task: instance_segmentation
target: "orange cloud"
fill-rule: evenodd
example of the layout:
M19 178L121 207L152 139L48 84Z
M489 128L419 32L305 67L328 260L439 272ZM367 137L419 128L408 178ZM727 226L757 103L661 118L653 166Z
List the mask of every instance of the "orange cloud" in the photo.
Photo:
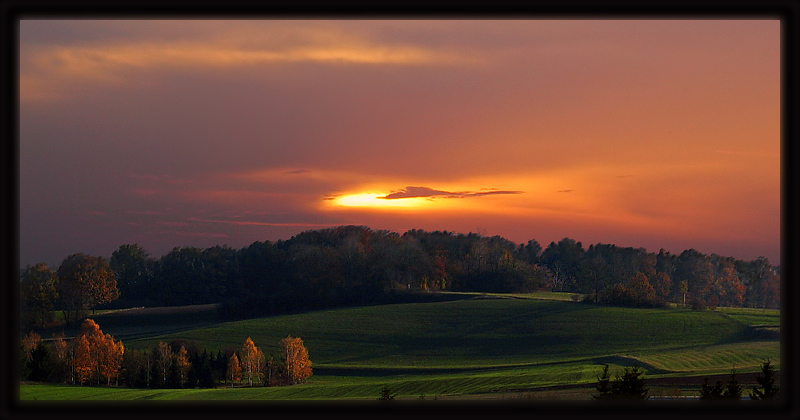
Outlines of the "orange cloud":
M222 69L262 65L275 65L289 63L301 63L369 65L392 65L396 66L476 64L475 58L451 51L435 50L415 45L375 43L352 37L334 37L321 42L322 38L315 38L316 44L284 45L280 46L268 45L259 46L247 45L240 39L205 40L199 41L148 41L43 47L32 47L21 51L20 76L20 98L22 102L32 102L62 99L65 94L65 86L77 83L108 83L129 84L140 78L131 76L136 73L162 68Z

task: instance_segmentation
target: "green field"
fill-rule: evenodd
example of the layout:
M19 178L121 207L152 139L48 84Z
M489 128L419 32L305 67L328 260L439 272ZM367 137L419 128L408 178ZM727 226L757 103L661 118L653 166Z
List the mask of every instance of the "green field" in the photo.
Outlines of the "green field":
M641 309L606 307L572 302L568 295L476 295L464 300L432 303L415 303L341 309L223 323L209 322L210 311L198 312L191 317L175 313L149 318L147 323L135 323L136 315L106 314L94 317L104 331L123 339L127 349L151 349L156 343L181 338L191 340L208 350L238 349L249 335L266 355L278 355L277 341L288 335L302 337L313 363L314 374L306 384L282 387L227 388L183 390L144 390L46 385L21 385L21 400L135 400L324 399L376 399L381 388L387 386L401 398L418 399L422 394L428 399L507 397L524 392L534 395L556 385L565 388L564 398L588 398L603 364L610 364L613 373L628 365L641 365L648 379L729 373L734 366L739 373L756 372L763 360L769 358L777 368L780 364L780 339L753 332L765 328L779 329L780 315L774 310L728 309L699 312L682 309ZM198 327L188 328L196 320Z

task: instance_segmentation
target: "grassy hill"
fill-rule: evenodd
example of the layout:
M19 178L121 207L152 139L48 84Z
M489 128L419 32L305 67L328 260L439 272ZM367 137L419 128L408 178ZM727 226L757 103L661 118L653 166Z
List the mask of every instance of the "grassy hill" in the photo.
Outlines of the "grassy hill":
M333 399L375 399L384 385L406 398L468 396L474 398L548 387L584 385L584 396L589 395L603 364L610 364L613 372L634 363L644 368L647 378L725 374L734 366L741 373L757 371L762 360L769 358L779 367L781 346L777 337L758 333L762 328L779 328L778 311L736 309L698 312L680 309L645 309L619 308L573 303L560 296L518 295L477 295L470 299L431 303L413 303L341 309L206 325L190 329L170 330L168 316L161 316L162 326L151 319L150 336L143 324L134 332L129 322L109 314L95 318L106 333L127 335L126 348L150 349L158 342L182 338L197 342L200 347L215 351L228 348L238 349L249 335L266 354L278 355L277 341L289 334L303 338L313 364L314 374L306 384L287 387L190 390L132 390L26 385L21 388L22 399L58 399L61 394L73 399Z

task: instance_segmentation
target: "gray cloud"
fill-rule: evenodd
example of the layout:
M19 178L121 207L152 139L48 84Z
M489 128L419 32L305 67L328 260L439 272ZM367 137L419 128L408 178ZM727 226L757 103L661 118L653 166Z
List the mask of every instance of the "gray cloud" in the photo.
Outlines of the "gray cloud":
M471 191L452 192L432 189L427 187L408 186L403 189L395 191L382 197L377 198L390 200L391 199L414 198L420 197L437 198L463 198L489 195L512 194L520 194L524 191L507 191L491 189L483 189L477 192Z

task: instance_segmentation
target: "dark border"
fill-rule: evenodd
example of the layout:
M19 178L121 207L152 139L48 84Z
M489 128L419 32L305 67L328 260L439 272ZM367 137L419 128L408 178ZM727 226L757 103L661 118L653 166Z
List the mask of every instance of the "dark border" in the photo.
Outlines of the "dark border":
M9 140L4 142L3 190L8 218L3 225L3 236L9 240L0 253L0 266L6 268L1 315L4 343L15 343L18 338L18 283L12 280L18 278L19 200L18 22L22 19L120 18L173 19L216 18L250 19L259 18L290 19L296 18L415 19L491 18L504 19L639 19L781 19L782 55L782 219L781 226L782 330L781 390L784 397L781 403L773 405L700 405L695 402L660 404L584 404L580 402L538 403L507 402L439 402L435 405L398 401L387 403L302 403L298 402L260 403L178 403L138 404L134 402L88 403L71 402L42 404L33 408L20 405L18 393L18 348L13 344L1 346L0 416L4 418L59 418L64 419L168 417L221 418L251 415L262 417L283 416L321 418L402 418L432 415L445 418L513 417L618 419L629 418L674 419L676 415L707 418L776 418L800 418L798 387L795 382L800 376L797 361L790 356L798 354L797 313L792 304L800 301L793 263L799 256L791 248L794 230L790 218L795 207L790 205L796 174L791 169L797 140L798 56L800 4L793 0L701 0L651 1L619 0L615 1L565 0L530 1L523 4L499 1L481 5L448 5L429 2L375 2L369 6L345 3L299 2L284 3L207 0L184 1L174 0L91 0L75 1L43 0L0 0L3 110L0 120Z

